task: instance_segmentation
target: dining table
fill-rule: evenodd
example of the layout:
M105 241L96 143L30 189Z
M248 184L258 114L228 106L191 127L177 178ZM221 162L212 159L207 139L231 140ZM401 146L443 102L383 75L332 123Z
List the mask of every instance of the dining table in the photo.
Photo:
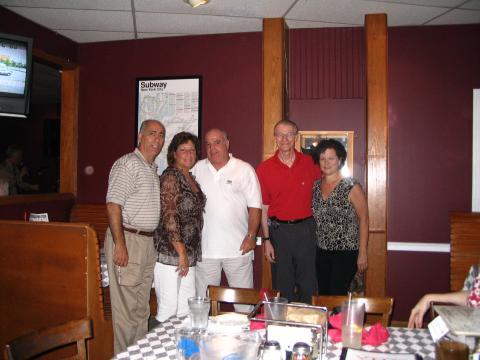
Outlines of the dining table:
M176 360L175 330L183 325L185 318L172 317L147 333L146 336L139 340L124 351L116 355L113 359L116 360L128 359L132 360L141 359L152 360L157 359L172 360ZM427 329L412 329L396 327L389 327L388 330L390 335L388 341L378 346L366 345L362 346L362 350L386 353L415 353L423 357L423 359L435 359L435 350L434 343ZM323 355L322 359L339 359L342 351L342 342L335 343L328 339L326 354Z

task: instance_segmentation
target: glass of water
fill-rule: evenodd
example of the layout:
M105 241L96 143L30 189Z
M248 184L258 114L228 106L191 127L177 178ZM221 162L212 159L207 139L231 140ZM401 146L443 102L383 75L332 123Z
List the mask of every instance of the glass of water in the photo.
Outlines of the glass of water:
M210 308L210 298L197 296L198 297L192 297L188 299L189 311L190 309L191 326L192 328L201 329L206 329L208 324L208 320Z

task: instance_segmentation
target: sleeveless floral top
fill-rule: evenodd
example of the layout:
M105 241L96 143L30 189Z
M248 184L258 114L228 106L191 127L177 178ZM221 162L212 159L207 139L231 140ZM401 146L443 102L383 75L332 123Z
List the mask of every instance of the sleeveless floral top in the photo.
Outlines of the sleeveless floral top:
M354 186L358 183L353 177L342 178L326 199L322 198L321 185L322 179L316 181L313 190L312 207L313 215L316 221L317 244L320 249L325 250L358 250L359 246L359 224L355 208L348 198L350 192Z
M181 171L173 167L167 167L160 177L160 193L161 213L159 226L154 233L154 241L158 254L158 261L164 264L177 266L179 257L171 242L181 242L185 244L186 251L188 258L189 266L195 266L197 261L201 261L201 236L203 225L203 214L206 202L206 198L197 182L198 192L194 192L189 183Z

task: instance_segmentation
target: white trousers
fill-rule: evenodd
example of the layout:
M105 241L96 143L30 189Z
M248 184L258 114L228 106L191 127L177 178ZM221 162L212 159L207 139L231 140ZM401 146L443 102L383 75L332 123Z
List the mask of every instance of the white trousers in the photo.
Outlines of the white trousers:
M205 296L208 285L220 285L221 279L221 274L222 268L225 273L229 287L249 288L253 288L253 251L248 254L249 255L232 258L223 258L217 259L207 258L203 258L201 262L197 262L197 266L195 279L196 293L197 296ZM241 312L245 313L250 312L252 306L238 305L234 306L236 312Z
M177 266L167 265L156 262L154 270L154 281L157 300L157 311L156 320L162 322L173 316L185 316L189 314L188 297L195 297L195 275L196 271L195 267L190 267L187 276L183 277L178 276Z

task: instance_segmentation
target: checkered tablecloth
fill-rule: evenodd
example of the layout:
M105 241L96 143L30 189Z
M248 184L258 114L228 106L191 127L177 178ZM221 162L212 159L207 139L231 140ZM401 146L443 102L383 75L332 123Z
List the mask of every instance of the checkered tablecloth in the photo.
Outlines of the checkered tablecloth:
M146 337L140 340L134 345L129 347L126 351L119 354L114 358L115 360L126 359L145 359L149 360L158 359L176 359L175 338L175 328L181 325L183 319L171 318L147 334ZM435 355L434 344L427 329L388 328L390 335L388 342L377 347L366 345L361 348L365 350L381 352L402 353L417 353L425 359L435 359ZM340 357L342 346L341 342L337 343L328 342L326 359L337 359Z

